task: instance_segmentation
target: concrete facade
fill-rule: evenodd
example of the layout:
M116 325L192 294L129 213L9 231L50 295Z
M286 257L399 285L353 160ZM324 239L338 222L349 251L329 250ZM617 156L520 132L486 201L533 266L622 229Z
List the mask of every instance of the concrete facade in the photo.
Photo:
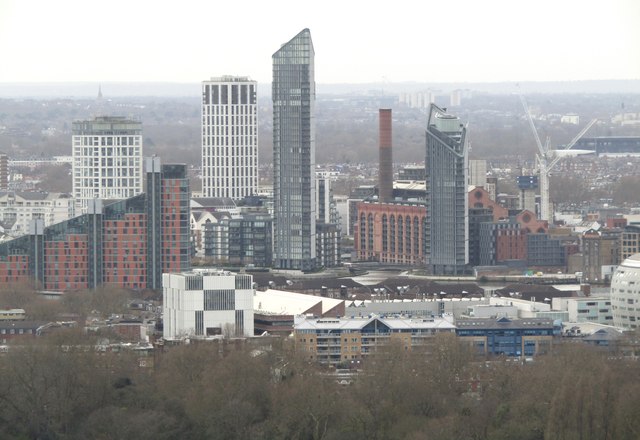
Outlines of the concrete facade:
M163 335L165 339L175 339L188 336L197 338L214 337L249 337L254 335L253 310L253 280L251 275L235 274L229 272L204 270L190 272L163 274L163 312L164 320Z

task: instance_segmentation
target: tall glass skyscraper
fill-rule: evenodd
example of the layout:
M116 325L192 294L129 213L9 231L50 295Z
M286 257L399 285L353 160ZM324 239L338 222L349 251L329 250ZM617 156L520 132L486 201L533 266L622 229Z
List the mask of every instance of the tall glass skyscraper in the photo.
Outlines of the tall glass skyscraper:
M272 84L273 116L274 210L275 232L275 267L282 269L313 270L316 266L315 158L315 119L314 114L315 102L314 51L309 29L304 29L273 54L273 80Z
M431 104L426 131L426 163L427 215L425 238L425 248L432 273L438 275L458 275L466 273L469 257L467 174L468 166L468 151L465 128L458 117L447 113L446 110Z

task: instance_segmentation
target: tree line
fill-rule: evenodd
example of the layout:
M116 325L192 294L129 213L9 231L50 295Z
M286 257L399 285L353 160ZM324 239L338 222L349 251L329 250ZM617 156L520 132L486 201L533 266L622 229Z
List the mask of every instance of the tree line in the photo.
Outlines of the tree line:
M390 345L363 361L362 368L349 385L340 385L331 371L300 358L286 340L272 340L268 344L200 343L162 348L153 358L153 368L141 367L140 356L132 352L99 352L90 348L96 342L76 329L56 333L19 347L12 347L0 357L0 437L10 439L176 439L478 439L640 439L640 387L638 362L611 359L604 353L579 344L560 344L551 355L537 357L533 363L520 364L501 359L479 360L452 335L438 335L426 349L406 352L401 347Z

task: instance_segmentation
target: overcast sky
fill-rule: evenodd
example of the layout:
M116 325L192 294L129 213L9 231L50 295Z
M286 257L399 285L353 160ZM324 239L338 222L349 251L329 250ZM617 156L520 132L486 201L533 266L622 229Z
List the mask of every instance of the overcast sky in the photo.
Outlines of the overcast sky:
M614 79L640 79L640 0L387 0L320 0L224 0L193 1L189 0L0 0L0 82L88 81L92 82L139 81L199 82L210 77L228 74L248 76L260 82L271 82L271 54L306 26L310 29L316 53L316 82L324 83L402 82L476 82Z

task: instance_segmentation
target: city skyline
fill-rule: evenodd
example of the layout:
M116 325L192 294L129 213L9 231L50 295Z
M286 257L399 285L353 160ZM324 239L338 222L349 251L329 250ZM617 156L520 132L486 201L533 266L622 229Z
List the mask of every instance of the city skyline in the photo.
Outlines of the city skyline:
M243 7L244 31L237 33L235 20L218 20L214 18L240 16L239 10L231 4L206 5L189 1L176 8L146 1L127 3L117 0L99 9L75 0L60 3L6 0L0 3L0 49L4 55L0 82L85 81L99 82L134 81L198 82L212 75L240 74L262 83L270 82L270 55L273 48L302 28L310 28L314 34L318 65L317 80L321 83L377 83L412 81L436 82L567 81L610 79L636 79L640 77L640 56L634 46L640 39L640 30L635 24L640 13L640 4L631 0L615 0L605 5L595 1L537 2L535 6L520 5L516 8L504 0L490 0L482 2L461 1L454 10L442 3L419 5L406 1L397 2L388 8L365 8L331 1L317 6L312 14L293 7L290 0L273 3L251 2ZM458 51L465 51L466 57L457 57ZM127 29L131 32L114 32L113 29ZM231 34L235 37L228 41L222 38ZM210 41L226 41L212 46ZM288 12L274 15L276 10Z

